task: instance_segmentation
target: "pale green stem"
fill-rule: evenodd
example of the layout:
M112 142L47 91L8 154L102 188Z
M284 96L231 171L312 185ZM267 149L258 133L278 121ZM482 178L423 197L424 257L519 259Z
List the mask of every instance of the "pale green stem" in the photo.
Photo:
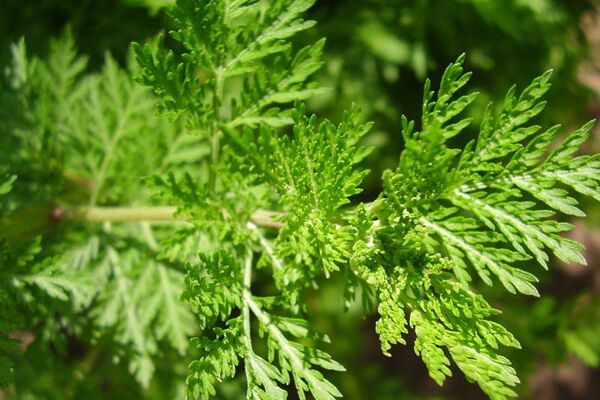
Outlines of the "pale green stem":
M295 370L302 370L305 368L304 361L298 356L296 348L292 346L288 340L277 326L272 322L270 315L263 310L250 293L244 292L244 301L261 324L267 327L270 335L278 342L281 351L292 365Z
M65 208L68 218L89 222L185 222L184 219L175 215L177 207L171 206L158 206L154 207L83 207ZM284 214L277 212L262 210L257 210L250 218L251 222L258 226L274 228L281 228L284 224L276 219Z
M253 260L253 253L251 248L248 248L246 257L243 266L243 299L244 297L243 307L241 311L243 320L243 338L247 353L245 360L246 364L251 364L251 359L253 352L251 334L251 320L250 322L251 315L246 298L251 297L252 264ZM253 380L250 371L250 367L245 367L248 388L247 393L250 393Z
M70 220L94 223L113 222L135 222L176 224L189 225L189 221L175 215L177 207L171 206L141 207L101 207L71 206L65 205L57 207L48 206L26 209L0 218L0 239L6 239L10 241L35 236L63 221ZM250 223L260 227L280 229L285 225L280 221L285 213L263 210L259 210L250 216ZM224 217L229 215L224 211Z
M264 251L268 255L271 260L273 268L280 272L284 269L283 262L276 256L273 246L265 236L259 230L255 230L259 242ZM283 275L283 281L284 285L289 285L289 279L287 275Z

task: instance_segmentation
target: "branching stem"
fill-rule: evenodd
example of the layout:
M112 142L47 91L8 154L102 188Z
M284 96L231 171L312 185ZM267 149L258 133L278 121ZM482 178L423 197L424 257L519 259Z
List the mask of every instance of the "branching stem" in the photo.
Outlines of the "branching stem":
M175 215L177 208L173 206L158 206L154 207L82 207L66 208L62 211L67 218L80 221L93 222L184 222L184 218ZM264 227L277 228L283 227L283 223L277 220L284 213L264 210L257 210L251 217L251 222L258 226Z
M244 300L252 312L260 322L260 323L268 328L269 333L279 344L281 351L292 365L295 370L302 371L305 367L303 360L299 357L297 349L293 347L281 331L273 322L269 314L262 310L262 309L250 293L245 293Z
M46 206L22 210L0 219L0 239L16 240L34 236L39 234L61 222L70 220L93 223L114 222L179 223L183 224L187 223L185 219L176 215L177 206L137 207L108 207L66 206L58 207ZM264 210L258 210L250 217L250 222L261 227L279 229L285 225L280 220L284 213Z
M249 307L249 305L246 300L251 294L252 267L253 259L253 252L251 248L248 248L246 258L245 256L243 267L243 280L244 304L242 309L243 325L243 338L247 353L246 358L246 362L250 362L253 352L251 334L251 313ZM248 387L248 393L252 385L252 377L250 372L250 368L246 368L246 376Z

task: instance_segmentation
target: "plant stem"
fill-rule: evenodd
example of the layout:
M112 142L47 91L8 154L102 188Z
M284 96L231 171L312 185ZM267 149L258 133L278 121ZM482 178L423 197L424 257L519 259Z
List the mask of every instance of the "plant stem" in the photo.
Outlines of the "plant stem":
M252 312L256 317L260 323L267 327L270 335L277 341L284 356L292 364L294 369L300 371L305 368L304 362L299 358L297 349L293 347L285 336L277 326L273 322L268 313L263 310L250 293L244 291L244 300Z
M58 220L54 216L53 207L47 204L28 207L18 210L13 213L0 218L0 239L6 239L9 241L24 239L33 237L57 224Z
M158 207L77 207L71 209L67 208L67 217L74 220L90 222L145 222L174 221L178 219L174 216L177 207L167 206L160 206Z
M175 213L177 208L173 206L158 206L154 207L78 207L65 209L65 215L70 219L88 222L175 222L179 221L184 222L184 219L176 216ZM284 224L275 218L285 215L283 213L264 210L259 210L252 214L250 221L258 226L276 228L281 228Z
M255 232L258 238L258 240L265 253L266 253L271 260L272 265L274 270L281 272L284 268L283 263L275 253L273 246L260 231L261 230L256 230ZM285 273L283 276L283 282L286 287L289 283L289 278Z
M252 265L253 257L252 248L248 248L246 257L243 266L243 285L244 301L242 311L241 309L243 320L243 338L247 353L245 359L247 363L251 363L251 360L253 352L251 334L251 314L248 303L245 301L247 292L250 297L251 295ZM248 384L248 391L252 385L252 377L250 373L250 368L245 368L246 372L247 386Z
M58 224L62 221L69 220L95 223L110 222L140 222L155 223L159 222L174 223L186 223L185 219L175 215L177 208L173 206L139 207L90 207L84 206L76 207L70 206L54 207L50 205L46 205L18 211L13 214L0 218L0 239L17 240L35 236ZM252 214L249 221L258 226L278 229L285 225L278 220L285 213L263 210L259 210Z

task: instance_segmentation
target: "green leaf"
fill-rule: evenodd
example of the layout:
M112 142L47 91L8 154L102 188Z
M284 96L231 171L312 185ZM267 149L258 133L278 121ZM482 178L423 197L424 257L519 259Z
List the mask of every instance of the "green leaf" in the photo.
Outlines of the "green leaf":
M133 250L120 255L114 248L108 248L106 254L106 262L111 270L112 278L108 285L98 298L103 307L96 309L97 323L103 327L116 329L116 339L123 344L132 347L134 354L129 363L129 369L143 387L148 387L155 369L154 363L151 357L156 350L156 343L152 336L147 335L148 327L142 317L145 313L142 307L147 306L144 300L135 295L133 275L136 271L136 265L139 261L137 254Z
M189 339L195 331L195 318L188 308L180 299L184 278L183 273L167 267L163 264L150 260L145 266L141 275L137 280L137 284L133 294L135 301L144 306L139 313L144 325L153 327L157 339L166 338L174 348L178 350L181 355L185 355L189 345Z

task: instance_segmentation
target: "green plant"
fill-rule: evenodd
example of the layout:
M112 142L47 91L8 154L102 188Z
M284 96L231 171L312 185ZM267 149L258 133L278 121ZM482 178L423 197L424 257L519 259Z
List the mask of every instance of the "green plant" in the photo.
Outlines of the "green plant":
M471 76L463 71L463 55L446 69L436 92L426 82L420 127L404 117L402 135L405 147L395 169L383 172L383 191L373 202L363 203L354 200L368 171L361 164L371 149L362 144L372 124L363 122L358 107L347 111L338 125L306 115L302 102L324 91L309 79L320 68L323 39L298 50L291 38L315 24L302 18L314 0L253 1L249 0L179 1L173 10L175 50L167 49L163 38L134 49L139 65L123 71L109 56L101 72L84 76L85 59L77 57L70 37L54 42L48 60L27 58L24 42L15 46L1 101L4 121L1 142L7 172L0 189L3 196L1 300L7 311L0 326L4 344L13 345L7 334L17 329L35 330L40 337L76 337L127 361L128 369L144 388L177 355L191 358L185 391L189 397L205 399L220 393L220 382L244 373L247 399L280 399L295 391L300 398L332 399L343 396L324 374L345 369L323 350L330 338L312 329L307 293L335 274L345 274L345 299L349 307L361 298L367 313L375 303L379 317L375 327L386 356L394 344L404 343L410 325L416 334L415 349L439 385L451 374L451 361L492 399L512 398L519 379L500 347L520 347L510 332L492 319L498 312L478 292L477 279L489 285L499 281L509 292L537 296L536 276L521 267L531 258L547 269L550 252L563 261L584 263L580 244L559 234L573 228L554 214L584 216L571 192L599 199L600 155L575 155L592 127L592 122L562 139L557 126L544 130L530 121L543 110L550 73L544 73L518 94L513 86L498 111L488 105L477 135L461 149L451 143L472 121L461 116L477 94L458 95ZM182 395L179 366L155 378L169 382L156 397ZM132 82L131 74L155 92L166 120L152 115L155 98L151 91ZM8 382L9 359L0 358L1 382ZM63 389L74 396L82 391L76 378Z

